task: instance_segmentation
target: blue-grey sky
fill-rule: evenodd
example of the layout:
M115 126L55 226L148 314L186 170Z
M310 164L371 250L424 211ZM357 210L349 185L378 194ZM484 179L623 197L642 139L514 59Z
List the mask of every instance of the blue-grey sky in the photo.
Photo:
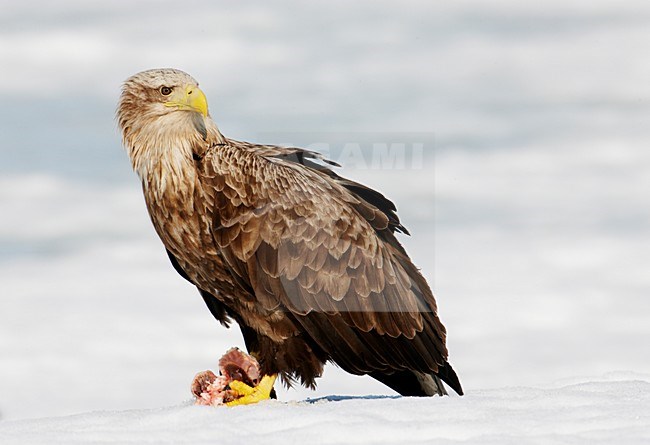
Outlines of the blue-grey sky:
M541 5L508 1L408 2L378 1L182 2L163 2L9 1L0 2L0 100L7 105L0 110L2 171L17 172L37 171L76 177L122 179L124 158L112 116L122 80L146 68L171 66L186 70L197 78L208 95L211 113L227 136L255 140L270 132L434 132L438 149L522 149L533 143L555 146L607 139L624 141L646 139L650 131L646 125L650 96L650 40L648 36L650 5L641 1L550 1Z

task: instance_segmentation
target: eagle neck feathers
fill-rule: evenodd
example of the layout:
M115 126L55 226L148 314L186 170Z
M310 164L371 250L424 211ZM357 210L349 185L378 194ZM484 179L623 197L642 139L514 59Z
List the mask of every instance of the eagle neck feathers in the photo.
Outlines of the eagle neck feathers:
M217 144L224 143L225 139L211 119L195 113L180 113L176 112L160 116L154 116L140 126L128 128L124 134L125 144L134 169L141 179L145 193L150 194L155 201L164 202L164 197L173 195L177 197L192 195L198 179L195 161L202 158L210 146Z

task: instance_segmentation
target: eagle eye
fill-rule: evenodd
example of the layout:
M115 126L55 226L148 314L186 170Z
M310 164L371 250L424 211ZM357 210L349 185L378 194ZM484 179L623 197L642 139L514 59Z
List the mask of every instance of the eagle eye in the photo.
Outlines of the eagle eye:
M163 86L160 88L160 92L163 96L167 96L171 94L172 92L172 88L167 86Z

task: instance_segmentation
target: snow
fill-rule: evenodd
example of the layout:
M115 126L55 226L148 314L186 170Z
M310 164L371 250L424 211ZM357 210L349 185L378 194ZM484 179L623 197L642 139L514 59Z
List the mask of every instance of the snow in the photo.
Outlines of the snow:
M0 2L0 67L0 135L0 443L157 443L248 442L236 431L246 431L252 441L333 443L460 442L487 443L648 443L650 242L649 60L649 2L555 0L537 4L509 0L401 3L388 1L191 2L182 12L192 15L192 29L168 26L179 14L177 2L95 3L78 0L57 1ZM317 390L279 388L280 402L223 411L190 406L189 384L198 371L216 368L218 357L232 346L244 347L240 332L215 324L195 289L175 274L151 226L137 181L120 146L113 115L121 81L136 71L157 66L176 66L199 78L222 132L231 137L268 143L291 142L325 152L346 165L340 173L377 188L397 203L402 220L414 236L400 238L436 293L442 319L447 328L450 359L468 395L430 400L393 399L394 392L369 378L351 376L329 364ZM423 158L388 160L372 142L424 143ZM345 152L345 143L357 143L361 150ZM330 400L307 404L307 397Z
M395 444L399 443L420 444L430 443L443 444L469 443L486 444L558 443L567 444L623 443L627 444L646 443L650 438L650 382L637 380L616 380L612 381L594 381L547 389L524 387L514 387L475 391L465 397L425 398L331 396L320 399L298 402L271 401L252 406L232 408L217 408L194 406L189 402L171 407L144 410L102 411L66 417L0 422L0 442L4 444L87 444L111 442L125 444L209 443L230 444L253 443L276 444Z

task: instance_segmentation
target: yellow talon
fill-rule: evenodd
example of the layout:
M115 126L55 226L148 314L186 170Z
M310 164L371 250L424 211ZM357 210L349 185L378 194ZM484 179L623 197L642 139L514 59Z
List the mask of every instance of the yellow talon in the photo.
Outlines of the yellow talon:
M255 388L248 385L242 382L238 381L232 381L229 385L230 389L234 391L241 397L250 395L255 392Z
M276 375L269 376L265 375L257 386L253 387L239 381L232 381L229 385L232 390L242 396L236 400L226 403L227 406L233 406L253 404L270 398L271 392L276 379Z

